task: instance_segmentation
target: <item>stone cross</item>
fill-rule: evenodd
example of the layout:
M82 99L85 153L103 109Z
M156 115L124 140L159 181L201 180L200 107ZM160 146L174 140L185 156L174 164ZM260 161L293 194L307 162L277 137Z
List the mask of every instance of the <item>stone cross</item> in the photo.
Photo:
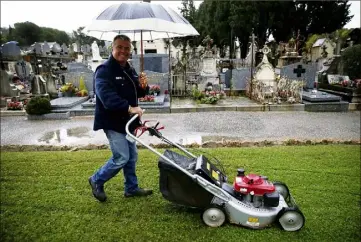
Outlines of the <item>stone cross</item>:
M298 65L297 68L296 67L293 71L293 73L297 74L297 77L301 77L302 74L305 73L306 70L301 66L303 65Z
M260 50L263 52L263 57L262 62L265 63L269 63L267 56L267 55L271 50L266 46L268 45L264 45L263 49Z
M270 51L270 50L267 45L264 45L263 49L261 50L266 56Z

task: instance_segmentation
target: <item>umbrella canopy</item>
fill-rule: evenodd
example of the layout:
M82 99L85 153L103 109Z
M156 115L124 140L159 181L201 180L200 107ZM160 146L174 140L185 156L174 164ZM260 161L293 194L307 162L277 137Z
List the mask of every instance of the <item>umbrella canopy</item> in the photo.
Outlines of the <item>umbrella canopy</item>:
M124 34L129 36L133 41L144 40L152 40L157 39L200 35L189 22L181 15L170 8L161 5L144 2L135 3L123 2L124 3L110 6L103 11L94 19L90 25L85 28L84 33L93 37L104 40L112 40L113 37L118 34Z
M144 68L143 51L143 40L151 40L163 38L168 38L190 36L200 35L189 22L181 15L170 8L157 4L145 2L132 3L126 2L119 4L110 6L103 11L94 19L90 25L85 28L84 33L90 36L103 40L113 40L113 37L118 34L124 34L129 36L132 41L141 41L140 71L142 72Z

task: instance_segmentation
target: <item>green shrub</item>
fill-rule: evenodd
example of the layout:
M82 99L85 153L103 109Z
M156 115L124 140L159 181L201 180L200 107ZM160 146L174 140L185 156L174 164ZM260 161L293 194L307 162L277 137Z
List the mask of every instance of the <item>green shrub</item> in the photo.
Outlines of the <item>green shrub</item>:
M32 97L29 102L26 106L26 112L31 115L39 115L46 114L51 112L51 105L49 99L42 97Z
M205 97L205 94L201 92L201 91L196 88L193 88L192 91L192 96L193 100L200 100Z
M351 80L357 79L361 78L361 46L360 44L347 48L342 54L343 70L345 74L349 76Z

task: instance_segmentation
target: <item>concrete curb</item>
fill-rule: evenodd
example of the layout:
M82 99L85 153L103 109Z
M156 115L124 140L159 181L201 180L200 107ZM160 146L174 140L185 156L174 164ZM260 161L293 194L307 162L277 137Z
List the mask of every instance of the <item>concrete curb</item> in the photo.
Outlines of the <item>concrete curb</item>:
M281 146L302 146L325 145L338 145L342 144L347 145L361 145L361 140L334 140L330 139L314 140L305 140L287 139L289 140L279 141L264 140L262 141L208 141L201 144L193 144L182 146L188 148L222 148L229 147L227 148L248 147L258 147ZM63 146L41 145L5 145L1 146L0 150L4 152L23 152L46 151L65 151L92 150L108 150L110 145L97 145L91 144L84 146ZM150 144L150 146L159 149L163 149L172 148L172 146L165 144ZM138 144L138 149L147 149L143 146Z
M202 112L232 111L249 112L284 111L300 111L317 112L310 109L311 108L306 108L307 104L296 104L268 105L253 104L249 105L244 105L222 106L200 106L176 107L172 107L164 109L147 109L147 113L179 113ZM70 117L78 116L82 116L93 115L95 111L91 109L85 109L83 110L68 110L70 113ZM2 110L1 109L0 116L4 117L11 116L26 116L27 114L25 110L16 111ZM348 103L348 107L342 111L361 111L361 103ZM338 111L337 110L330 108L323 111L334 112ZM55 111L51 113L62 113L58 111ZM64 112L67 110L63 110Z

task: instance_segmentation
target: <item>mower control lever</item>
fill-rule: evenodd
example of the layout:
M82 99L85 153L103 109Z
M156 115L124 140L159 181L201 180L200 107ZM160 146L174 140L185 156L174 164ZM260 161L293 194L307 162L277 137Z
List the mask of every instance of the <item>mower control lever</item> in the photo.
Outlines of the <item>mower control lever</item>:
M142 123L140 127L137 128L136 135L138 130L140 131L140 134L136 136L139 137L145 132L148 131L151 136L155 136L159 138L163 136L162 135L159 131L159 130L164 129L164 126L158 128L156 127L160 124L159 123L158 121L153 127L149 127L145 124L150 121L147 120Z

